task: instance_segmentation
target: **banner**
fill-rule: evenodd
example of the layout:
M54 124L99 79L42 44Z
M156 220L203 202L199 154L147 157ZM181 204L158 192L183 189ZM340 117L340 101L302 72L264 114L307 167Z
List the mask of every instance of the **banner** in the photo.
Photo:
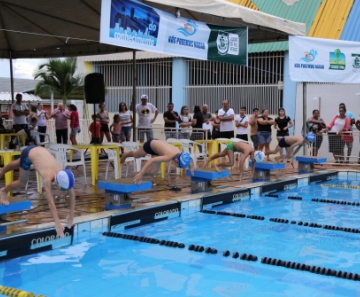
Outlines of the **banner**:
M291 80L301 82L322 82L345 83L360 83L360 43L347 41L315 38L291 36L289 38L289 71Z
M101 20L100 31L100 42L113 45L135 49L191 58L203 60L209 60L229 63L247 66L248 59L247 48L248 32L246 27L240 28L215 26L183 18L178 18L173 15L135 1L127 0L102 0Z

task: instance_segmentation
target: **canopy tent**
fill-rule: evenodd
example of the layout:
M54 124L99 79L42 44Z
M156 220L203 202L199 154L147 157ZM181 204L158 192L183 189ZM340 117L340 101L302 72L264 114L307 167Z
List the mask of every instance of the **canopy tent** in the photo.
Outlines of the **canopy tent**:
M129 49L99 43L101 0L64 0L60 1L54 0L0 0L0 58L43 58L69 56L94 55L129 51ZM287 40L289 35L305 35L306 31L305 24L289 21L222 0L152 0L141 2L175 14L179 8L182 17L222 26L249 26L249 43L277 41Z
M18 93L21 94L24 102L40 102L43 100L38 96L36 96L31 94L23 93ZM11 93L7 92L1 92L0 95L0 103L10 103L12 102ZM15 98L14 99L15 101Z

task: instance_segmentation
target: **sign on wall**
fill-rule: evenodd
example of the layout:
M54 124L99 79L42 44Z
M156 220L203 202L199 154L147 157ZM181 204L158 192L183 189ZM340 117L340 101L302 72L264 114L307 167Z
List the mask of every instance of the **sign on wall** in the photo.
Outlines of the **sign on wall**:
M290 77L292 81L307 82L323 82L346 83L360 83L360 43L347 41L305 37L289 36L289 57Z
M178 18L173 15L135 1L127 0L103 0L101 13L100 42L103 43L135 49L155 52L204 60L209 60L230 63L247 66L247 48L248 32L247 27L240 28L215 26L183 18Z

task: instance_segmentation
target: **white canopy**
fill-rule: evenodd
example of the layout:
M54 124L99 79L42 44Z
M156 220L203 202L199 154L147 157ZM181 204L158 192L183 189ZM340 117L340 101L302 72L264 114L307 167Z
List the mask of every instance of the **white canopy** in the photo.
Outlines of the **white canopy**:
M40 102L43 100L38 96L37 96L30 94L24 93L20 93L18 94L22 94L23 102ZM11 103L11 93L7 92L1 92L0 95L0 102L4 102L9 103L7 102ZM19 93L15 93L14 96L15 96ZM16 101L15 97L14 97L14 101Z

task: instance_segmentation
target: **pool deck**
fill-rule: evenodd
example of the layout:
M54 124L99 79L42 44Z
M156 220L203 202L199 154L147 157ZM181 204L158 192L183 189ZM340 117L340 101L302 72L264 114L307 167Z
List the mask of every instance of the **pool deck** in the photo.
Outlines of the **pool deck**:
M131 212L135 210L143 209L176 201L179 202L192 200L201 198L206 194L225 192L240 188L251 188L260 186L265 183L252 183L250 171L245 171L242 184L240 178L237 168L233 169L230 177L212 181L212 192L208 192L195 194L191 194L190 181L190 177L186 176L185 172L180 176L175 175L175 173L166 174L166 178L163 181L159 176L153 179L153 188L148 191L144 191L132 194L132 198L148 198L148 200L140 202L133 202L131 208L120 209L105 211L105 195L104 190L99 189L90 185L90 179L87 180L88 184L84 185L84 180L82 174L82 168L73 169L76 179L75 191L76 193L76 202L74 223L81 223L109 217L114 214ZM45 196L37 193L36 184L35 172L31 172L27 195L23 189L14 193L14 200L31 200L32 206L31 210L8 214L6 218L7 221L14 221L27 220L27 222L10 226L8 226L7 231L0 232L0 238L13 234L25 233L47 228L54 227L53 221ZM299 175L297 171L297 163L294 161L294 168L287 162L284 170L278 170L271 173L271 181L278 181L290 178L305 177L309 175L303 174ZM68 213L69 203L69 199L62 193L54 190L54 196L60 219L64 223ZM328 171L360 171L360 165L340 166L324 165L315 165L315 172ZM104 179L105 173L105 164L101 162L99 168L99 180ZM178 186L182 190L177 192L170 190L172 186ZM110 168L109 179L114 178ZM4 180L0 180L0 187L4 186ZM124 167L122 171L123 177L125 174ZM92 176L89 171L86 176ZM15 178L17 178L17 172L15 172Z

